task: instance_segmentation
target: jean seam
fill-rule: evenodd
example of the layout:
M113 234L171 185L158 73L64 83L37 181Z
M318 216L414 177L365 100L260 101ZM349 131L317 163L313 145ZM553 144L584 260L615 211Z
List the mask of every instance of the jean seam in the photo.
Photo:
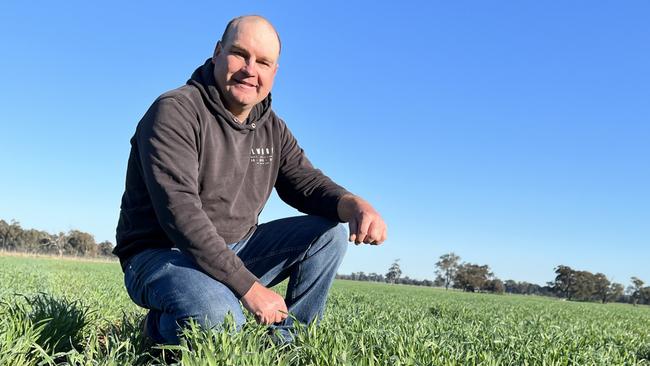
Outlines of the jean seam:
M295 299L295 293L297 290L298 286L301 282L302 278L302 268L301 264L308 256L308 254L314 243L319 240L325 235L327 231L322 233L309 243L309 244L304 252L303 256L297 261L297 267L296 284L291 290L290 298Z
M166 313L170 313L163 307L165 307L163 303L162 298L159 294L155 288L156 287L149 284L146 286L148 290L149 289L156 300L156 302L160 304L160 310L148 308L150 309L148 310L160 311L158 312L163 313L159 316L161 316ZM164 338L162 335L161 322L160 324L160 320L157 325L157 334ZM161 270L164 270L173 265L170 263L166 263ZM176 320L177 325L180 325Z
M296 279L296 284L291 290L290 298L293 300L296 296L297 287L298 287L302 279L302 270L301 261L299 261L297 265L296 272L297 270Z

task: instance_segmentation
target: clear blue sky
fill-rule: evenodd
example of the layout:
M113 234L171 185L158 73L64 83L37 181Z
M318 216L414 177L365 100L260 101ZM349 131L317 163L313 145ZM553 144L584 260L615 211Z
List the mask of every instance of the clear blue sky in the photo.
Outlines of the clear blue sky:
M284 43L274 93L274 109L285 119L314 163L342 185L373 202L389 224L389 240L381 247L351 247L340 271L386 272L393 259L400 258L405 275L431 279L437 257L452 250L469 262L490 265L497 277L543 283L553 278L553 268L560 264L604 274L627 285L634 274L650 283L650 6L647 1L375 2L334 1L322 2L165 2L121 0L101 3L84 1L40 2L3 1L0 5L0 219L18 219L23 226L53 231L76 229L93 233L97 240L113 241L131 136L140 117L159 94L183 84L197 66L209 56L227 21L238 14L260 13L275 23ZM295 213L273 197L261 218L265 221Z

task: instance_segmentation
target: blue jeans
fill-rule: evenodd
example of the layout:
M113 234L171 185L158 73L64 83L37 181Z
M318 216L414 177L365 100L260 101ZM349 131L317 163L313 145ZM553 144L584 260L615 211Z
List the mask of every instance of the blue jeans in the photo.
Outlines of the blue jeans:
M259 225L250 238L228 245L241 259L248 270L255 274L265 286L272 287L288 277L289 281L285 298L289 313L299 321L306 324L322 317L329 289L348 245L346 231L343 225L318 216L300 216L282 219ZM125 283L128 294L137 305L149 309L146 326L149 336L159 344L179 344L179 331L191 318L205 328L220 328L227 314L231 313L238 327L245 323L245 318L236 295L226 286L207 274L186 254L175 248L145 250L129 259L125 267ZM294 320L290 317L281 323L273 325L285 339L290 340Z

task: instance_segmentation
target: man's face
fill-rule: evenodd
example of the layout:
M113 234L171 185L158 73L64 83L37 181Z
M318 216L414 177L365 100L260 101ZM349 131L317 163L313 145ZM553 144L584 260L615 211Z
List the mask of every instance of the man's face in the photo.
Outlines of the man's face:
M222 43L218 43L212 58L214 65L214 74L216 82L226 101L227 107L233 114L237 115L244 111L250 110L256 104L264 100L271 90L278 66L279 44L275 31L266 23L256 20L242 20L233 30L230 36Z

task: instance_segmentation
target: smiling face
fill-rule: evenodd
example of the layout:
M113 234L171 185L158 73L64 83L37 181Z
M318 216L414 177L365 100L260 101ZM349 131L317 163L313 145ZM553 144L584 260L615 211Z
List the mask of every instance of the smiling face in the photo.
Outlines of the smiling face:
M228 109L236 117L243 122L247 117L254 105L264 100L271 90L276 72L277 72L280 47L277 35L272 26L262 18L252 17L246 17L236 22L227 36L221 41L217 43L212 59L214 66L214 77Z

